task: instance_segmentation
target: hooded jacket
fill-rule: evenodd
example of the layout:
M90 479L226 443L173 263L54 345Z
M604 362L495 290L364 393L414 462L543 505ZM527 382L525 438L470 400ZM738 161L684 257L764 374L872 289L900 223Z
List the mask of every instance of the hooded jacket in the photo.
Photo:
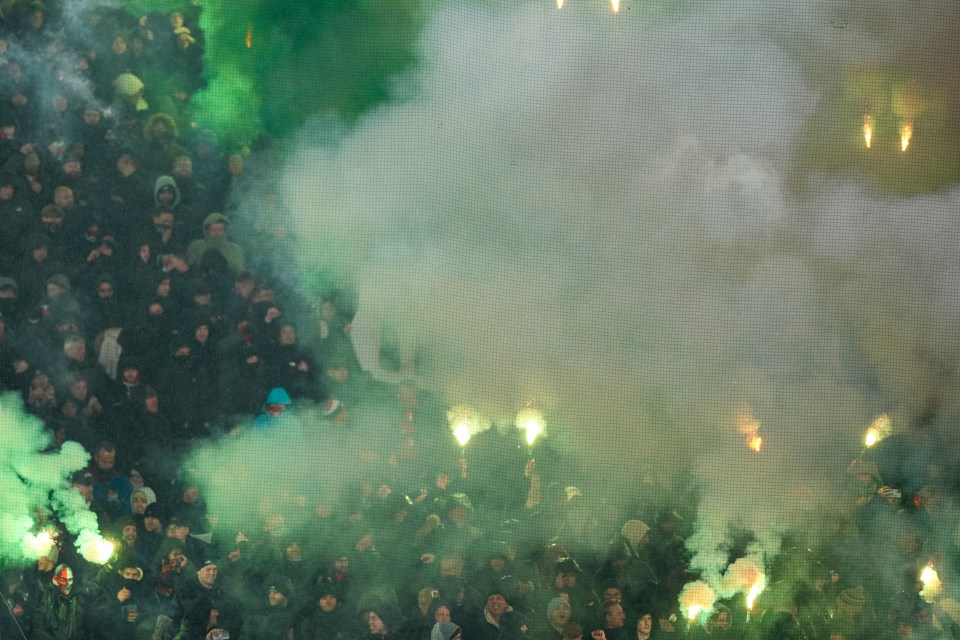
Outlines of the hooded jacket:
M245 270L246 266L245 259L245 252L241 246L227 239L226 235L215 237L209 235L210 226L217 223L229 224L229 219L221 213L215 212L210 214L204 219L203 226L204 238L191 242L187 249L187 262L192 266L199 266L204 254L209 250L216 250L224 257L231 272L235 274Z

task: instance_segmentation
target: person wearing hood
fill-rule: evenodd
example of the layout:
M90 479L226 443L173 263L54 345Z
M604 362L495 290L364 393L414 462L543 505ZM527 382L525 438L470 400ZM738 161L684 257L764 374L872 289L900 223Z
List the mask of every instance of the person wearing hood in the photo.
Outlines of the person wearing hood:
M89 638L107 640L133 640L151 631L153 627L150 593L143 580L145 573L139 562L128 556L122 556L116 567L111 569L105 569L106 573L98 581L95 597L90 608Z
M65 563L60 563L55 567L51 576L37 591L31 622L33 632L30 640L79 640L85 637L83 623L86 607L84 596L74 583L75 579L72 567Z
M399 615L388 606L384 605L366 609L361 612L361 621L366 623L368 632L360 637L365 640L397 640L401 637L398 631L402 625L402 621Z
M210 632L225 631L232 637L239 632L239 616L228 595L218 582L218 566L216 561L209 559L202 561L194 575L188 579L183 589L177 593L177 603L181 621L178 633L174 636L175 640L203 640Z
M166 173L170 171L174 158L186 153L185 149L179 144L179 128L174 118L166 113L158 112L151 115L147 120L142 131L142 137L146 144L144 155L145 168L152 174Z
M205 252L213 249L223 255L231 272L236 274L246 269L245 252L241 246L227 239L227 228L229 224L229 219L221 213L215 212L208 215L204 220L203 224L204 238L191 242L187 249L187 262L192 265L199 265Z
M264 406L263 412L254 422L253 427L254 431L266 432L272 429L282 426L289 420L295 420L292 415L287 413L292 405L292 401L286 390L280 387L274 387L268 394L266 402Z
M260 610L253 614L248 616L244 623L240 636L241 640L289 640L292 636L296 623L297 613L291 601L294 596L292 584L286 577L276 576L269 579L267 588L265 589L266 601Z
M183 202L180 190L174 178L168 175L161 175L156 178L154 185L154 212L169 211L174 213L178 227L182 229L188 239L195 239L201 236L200 221L200 213Z
M459 640L462 636L462 631L459 626L451 622L444 621L442 622L435 623L430 634L430 640Z
M319 578L314 594L315 608L300 621L297 635L297 639L308 640L338 640L345 638L353 637L349 615L338 597L336 590L329 578Z

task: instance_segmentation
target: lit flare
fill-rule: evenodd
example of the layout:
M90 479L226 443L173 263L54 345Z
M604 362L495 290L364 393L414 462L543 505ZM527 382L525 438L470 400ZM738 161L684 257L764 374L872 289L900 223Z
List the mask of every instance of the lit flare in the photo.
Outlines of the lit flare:
M863 134L866 148L868 149L872 148L872 140L874 125L873 119L871 115L868 114L864 116L863 125Z
M615 14L619 12L620 6L620 0L611 0L611 11Z
M248 27L245 38L245 44L248 49L252 47L253 37L253 27L252 25Z
M867 431L864 439L864 443L867 448L872 447L885 438L891 433L892 422L888 415L883 413L874 419Z
M755 433L749 439L748 444L749 448L756 452L760 452L763 444L763 440L759 433Z
M546 423L540 411L530 406L527 406L520 410L515 419L515 426L519 429L525 432L525 436L528 446L532 446L537 438L545 432Z
M901 152L906 152L910 144L913 133L913 128L912 123L907 122L900 125Z
M921 571L919 578L923 586L919 594L924 601L928 603L933 603L936 598L942 591L942 583L932 563L928 563Z
M558 10L562 10L564 4L564 0L556 0L556 5Z

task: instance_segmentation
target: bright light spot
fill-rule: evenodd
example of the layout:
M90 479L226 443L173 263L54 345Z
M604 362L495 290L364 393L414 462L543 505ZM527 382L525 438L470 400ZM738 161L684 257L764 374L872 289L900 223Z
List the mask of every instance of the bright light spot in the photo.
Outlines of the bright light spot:
M618 13L620 8L620 0L611 0L611 11L614 13Z
M913 132L913 128L911 123L903 123L900 128L901 148L901 152L906 152L911 140Z
M556 0L556 5L558 10L560 10L562 9L564 4L564 0Z
M937 573L932 564L927 564L920 573L920 580L924 585L919 594L927 603L932 603L942 591L942 583Z
M82 557L88 561L95 564L103 564L110 560L114 551L114 545L96 533L91 531L82 531L77 540L78 549Z
M252 47L253 37L253 27L251 24L248 28L245 39L245 44L248 49Z
M872 137L874 125L872 116L868 114L864 116L863 129L863 134L866 148L870 149L872 144Z
M749 448L756 452L760 452L762 447L763 441L762 437L758 434L754 434L749 440L748 444Z
M469 425L465 423L459 423L454 427L453 432L454 437L460 445L462 447L466 445L472 436L472 434Z
M25 552L28 557L37 558L46 555L51 548L54 542L48 531L42 530L37 534L27 533L24 538L23 543Z
M765 576L761 574L751 588L748 594L747 593L746 603L748 610L752 610L756 599L762 592L765 587Z
M874 419L867 431L864 440L865 446L868 448L873 446L880 441L890 435L892 426L892 422L888 415L883 413Z
M537 438L544 433L546 424L540 411L531 407L526 407L517 414L515 421L516 427L524 432L528 446L532 446Z
M688 619L691 621L695 620L702 610L700 606L696 605L692 605L688 610Z

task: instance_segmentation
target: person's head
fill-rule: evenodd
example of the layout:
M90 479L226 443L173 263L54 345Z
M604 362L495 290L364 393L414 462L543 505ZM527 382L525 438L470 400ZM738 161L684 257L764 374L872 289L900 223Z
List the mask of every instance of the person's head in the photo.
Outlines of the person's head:
M97 298L103 299L112 298L115 292L113 283L109 280L101 280L97 285Z
M374 611L369 611L367 614L367 622L370 634L375 635L386 635L389 631L386 625L379 614Z
M135 542L137 537L137 530L136 525L131 522L123 525L121 532L121 536L124 541L130 543Z
M137 385L140 381L140 373L138 365L132 363L128 363L122 367L121 374L122 382L128 385Z
M565 640L582 640L583 636L583 628L581 624L577 622L568 620L560 626L561 637Z
M203 588L210 589L213 587L216 581L218 573L218 567L213 561L207 560L202 565L197 572L198 581Z
M731 622L729 609L723 605L717 605L715 610L709 619L707 625L710 630L719 630L724 631L729 629Z
M53 198L53 204L54 204L65 212L73 209L75 205L75 200L73 191L69 187L60 185L54 189Z
M509 606L504 594L499 592L493 592L488 595L486 602L486 611L496 618L503 614Z
M192 161L189 156L181 155L174 159L172 166L172 173L175 178L182 179L192 179L193 171Z
M89 391L86 379L78 376L72 380L69 386L69 395L75 400L82 402L87 399Z
M271 607L283 607L287 605L287 596L284 592L283 586L279 584L271 584L268 590L268 602Z
M417 598L417 606L423 616L427 615L434 601L439 598L439 592L435 587L429 586L419 590Z
M434 622L451 622L451 610L449 606L442 603L434 608Z
M548 619L553 626L558 629L568 622L571 616L571 608L569 604L566 600L559 598L552 598L548 604L547 609L547 615Z
M64 220L64 210L58 206L52 204L44 206L41 210L41 223L45 229L52 231L56 231L62 228Z
M145 507L143 523L145 530L151 533L157 533L161 531L163 527L159 511L160 507L154 503Z
M295 344L297 340L296 326L291 323L284 323L280 325L278 333L278 342L280 345L287 346Z
M131 504L132 510L135 515L144 515L150 502L147 493L141 489L134 491L131 500Z
M184 19L181 13L175 11L170 14L170 20L171 28L175 30L182 28L184 25Z
M624 610L619 602L611 601L605 601L602 606L605 628L612 629L620 628L624 626L625 615Z
M604 588L602 594L603 601L622 602L622 593L621 588L615 585L611 585Z
M152 217L152 221L155 227L162 230L168 230L173 228L175 221L175 214L170 208L159 208L154 213Z
M228 163L227 168L230 175L234 176L238 176L244 171L244 157L240 154L232 154L228 156Z
M71 335L65 340L63 350L68 359L75 362L83 362L86 358L87 353L86 348L86 342L84 338L75 335Z
M117 55L122 55L126 53L128 45L126 38L121 34L117 34L113 39L111 46L111 50Z
M640 638L647 638L652 633L653 625L653 613L648 611L649 612L644 613L638 617L636 625L636 630Z
M337 595L331 590L329 590L320 594L317 601L317 606L325 613L332 613L337 608L338 602Z
M88 106L83 110L83 121L86 126L96 126L100 124L102 113L97 107Z
M116 460L116 447L111 442L105 441L100 443L96 452L95 459L96 468L103 471L109 471L114 468Z

